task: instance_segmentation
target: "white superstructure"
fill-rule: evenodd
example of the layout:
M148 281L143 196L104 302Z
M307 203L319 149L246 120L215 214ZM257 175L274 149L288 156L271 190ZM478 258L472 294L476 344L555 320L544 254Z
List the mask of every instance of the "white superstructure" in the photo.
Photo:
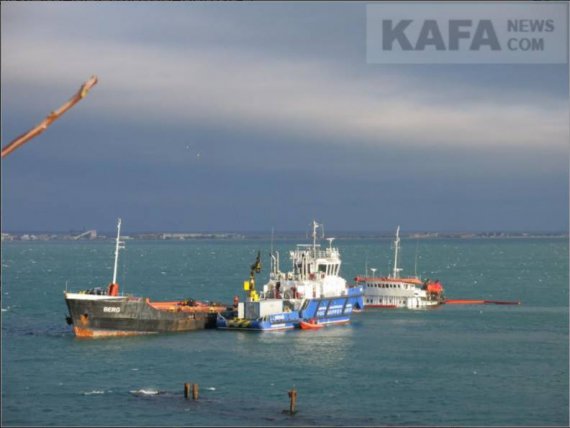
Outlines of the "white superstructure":
M398 226L394 243L394 261L392 274L387 277L374 277L375 269L371 269L373 273L372 277L364 276L355 278L356 282L364 284L364 302L365 308L397 308L420 309L438 305L443 302L443 288L438 281L433 282L428 280L424 281L417 277L400 278L400 273L402 269L398 267L398 258L400 249L399 226Z
M288 272L281 272L280 267L279 253L274 251L271 257L271 269L269 282L264 285L260 298L292 299L301 301L306 298L322 298L338 296L344 296L348 293L346 280L340 277L341 259L339 251L332 245L334 238L326 238L329 242L328 247L323 250L317 242L317 230L323 226L313 220L312 244L298 244L295 250L289 253L292 269Z

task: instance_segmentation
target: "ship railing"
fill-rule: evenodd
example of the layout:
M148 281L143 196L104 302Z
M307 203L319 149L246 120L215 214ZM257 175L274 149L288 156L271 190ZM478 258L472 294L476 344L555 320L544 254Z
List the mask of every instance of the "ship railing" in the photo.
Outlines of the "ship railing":
M337 260L340 259L340 254L336 249L330 250L332 249L320 250L316 250L314 253L312 250L302 249L302 250L298 249L290 253L290 258L294 260L299 260L305 257L305 260L316 259L333 259Z

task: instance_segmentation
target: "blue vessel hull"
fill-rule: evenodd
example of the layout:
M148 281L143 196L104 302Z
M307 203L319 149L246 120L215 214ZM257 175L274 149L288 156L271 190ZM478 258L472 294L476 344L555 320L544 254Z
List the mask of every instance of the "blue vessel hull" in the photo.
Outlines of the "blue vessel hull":
M283 312L265 316L257 319L241 319L237 318L229 319L219 315L216 324L218 329L258 331L267 331L284 330L298 328L301 321L315 320L320 324L327 325L348 323L354 309L360 310L364 308L363 297L363 286L356 286L348 289L348 295L328 298L323 298L307 299L299 311Z

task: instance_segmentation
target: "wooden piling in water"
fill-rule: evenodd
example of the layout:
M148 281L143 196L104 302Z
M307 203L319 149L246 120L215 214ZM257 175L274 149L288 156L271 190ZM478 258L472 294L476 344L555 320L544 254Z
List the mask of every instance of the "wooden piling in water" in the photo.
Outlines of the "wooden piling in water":
M184 395L185 399L188 399L190 394L189 395L190 389L190 384L188 383L184 383Z
M294 388L288 392L288 393L290 400L290 407L289 411L291 415L295 414L296 401L297 397L297 392L295 388Z
M184 383L184 395L185 399L189 399L190 395L191 395L193 400L198 400L199 394L199 385L197 384Z

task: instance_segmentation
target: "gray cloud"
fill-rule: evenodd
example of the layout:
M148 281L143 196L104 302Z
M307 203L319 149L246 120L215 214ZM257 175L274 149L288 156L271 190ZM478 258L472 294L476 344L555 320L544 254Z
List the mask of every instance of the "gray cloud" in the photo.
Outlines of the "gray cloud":
M510 97L500 91L480 97L481 87L452 82L434 88L418 76L411 77L358 62L359 73L346 74L346 66L335 68L321 56L275 55L266 41L265 50L245 48L232 49L221 43L200 44L192 38L200 34L222 34L232 45L234 36L245 33L247 40L273 33L268 27L274 15L263 15L264 11L275 8L266 4L255 10L252 21L249 6L230 19L229 10L214 14L212 8L182 8L183 13L176 14L181 9L154 5L129 8L111 6L100 9L91 5L87 8L46 6L54 17L60 31L30 32L18 27L12 37L7 30L2 67L5 85L27 86L36 93L36 86L61 88L97 72L101 79L96 99L90 102L94 108L112 115L133 116L167 124L194 119L202 121L223 121L254 128L266 126L278 132L294 131L315 134L330 138L341 136L352 144L378 144L398 140L413 145L449 145L456 146L489 145L564 145L567 138L567 101L535 95L524 100ZM93 16L97 25L86 31L69 34L64 28L80 16L79 11L86 18ZM288 27L305 29L304 42L311 41L306 29L311 28L307 15L296 13L297 20ZM117 10L134 15L130 24L120 24ZM120 33L115 39L104 36L108 27ZM317 9L312 4L308 11L319 23ZM282 35L284 30L277 25L277 34ZM348 8L353 14L361 8ZM324 25L325 34L333 29ZM145 43L150 36L155 43ZM283 40L290 42L291 34Z
M555 206L553 224L567 227L567 184L559 179L567 176L568 106L567 66L425 66L409 67L366 65L364 54L364 4L301 5L273 4L103 3L2 4L2 71L3 141L37 123L94 72L101 78L91 95L44 134L3 164L5 225L38 224L30 207L47 209L46 224L73 224L83 216L111 223L119 208L129 212L136 228L151 228L155 224L169 224L178 229L195 227L217 229L216 224L249 229L280 223L292 228L307 221L290 217L320 216L318 210L335 212L331 221L341 228L350 228L352 220L373 229L381 211L394 223L399 217L424 228L461 228L466 225L537 228L544 217L529 201L538 198ZM409 205L431 207L432 215L406 212ZM77 201L62 217L61 199ZM245 211L234 207L249 199L255 210ZM507 219L516 211L526 210L519 223ZM368 208L354 219L355 206ZM292 200L292 206L271 199L277 194L282 201ZM37 188L32 183L50 176ZM252 188L261 197L251 199Z

